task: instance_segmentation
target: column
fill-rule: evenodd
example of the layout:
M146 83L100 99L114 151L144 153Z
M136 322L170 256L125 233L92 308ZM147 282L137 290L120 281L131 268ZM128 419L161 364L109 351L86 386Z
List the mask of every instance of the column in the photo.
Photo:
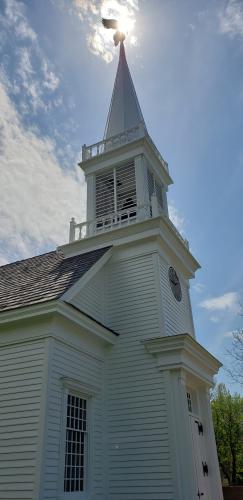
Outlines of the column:
M94 234L94 221L96 218L96 209L95 188L95 175L91 174L93 175L89 175L86 177L87 185L87 235L89 235Z
M135 167L136 189L137 202L138 212L138 217L137 215L138 220L144 220L150 217L150 206L148 188L147 174L147 170L145 162L145 159L143 155L139 155L135 157Z
M171 451L174 468L174 472L175 478L174 483L176 500L195 500L197 491L196 486L194 468L192 442L189 419L186 395L186 377L182 369L164 371L167 389L168 409L168 419L170 438Z

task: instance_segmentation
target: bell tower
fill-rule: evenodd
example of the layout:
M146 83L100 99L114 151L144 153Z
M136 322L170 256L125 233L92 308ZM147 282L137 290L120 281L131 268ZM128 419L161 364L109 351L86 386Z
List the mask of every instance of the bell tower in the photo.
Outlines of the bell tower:
M169 218L167 203L167 189L172 182L167 165L148 133L126 60L123 38L117 32L114 41L120 44L119 61L103 140L89 146L83 145L81 166L87 183L87 221L78 223L71 219L69 244L60 247L66 257L109 246L109 255L73 304L119 334L119 338L107 354L105 374L107 420L104 456L107 491L103 498L118 500L122 498L152 500L156 498L176 500L195 500L202 497L208 500L223 500L209 400L209 389L220 366L219 362L196 341L189 292L189 281L200 266L189 250L188 241L182 237Z

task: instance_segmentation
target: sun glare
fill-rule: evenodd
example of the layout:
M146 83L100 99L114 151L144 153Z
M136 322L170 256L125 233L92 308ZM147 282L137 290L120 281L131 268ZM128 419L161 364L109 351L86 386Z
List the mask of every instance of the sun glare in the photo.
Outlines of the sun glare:
M118 30L124 33L125 34L129 33L130 34L134 27L135 21L135 20L128 16L123 16L118 18Z

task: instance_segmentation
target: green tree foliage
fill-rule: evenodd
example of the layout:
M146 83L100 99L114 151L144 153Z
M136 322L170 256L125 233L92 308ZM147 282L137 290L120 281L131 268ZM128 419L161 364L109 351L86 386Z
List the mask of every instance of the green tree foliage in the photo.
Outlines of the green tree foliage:
M243 329L232 332L232 340L231 347L227 351L230 358L230 365L225 368L227 372L230 376L233 381L243 385Z
M230 484L235 484L242 480L243 458L243 399L239 394L231 395L230 393L226 388L224 384L219 384L214 391L211 404L219 463L223 474Z

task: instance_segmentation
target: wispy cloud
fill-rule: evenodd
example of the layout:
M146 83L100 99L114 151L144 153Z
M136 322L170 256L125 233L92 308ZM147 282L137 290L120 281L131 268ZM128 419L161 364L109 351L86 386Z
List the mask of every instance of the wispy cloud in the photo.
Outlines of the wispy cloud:
M196 292L196 293L200 294L204 292L205 288L205 285L201 284L203 283L196 282L198 283L194 283L192 287L193 287L193 288Z
M216 316L214 315L209 318L210 320L211 321L216 324L219 323L220 319Z
M225 33L232 37L239 36L243 37L243 4L241 0L229 0L224 10L220 12L220 32Z
M239 313L240 311L239 297L237 292L229 292L219 296L215 297L204 300L199 304L201 307L209 311L229 311L235 313Z
M24 4L20 1L12 0L5 0L5 12L4 21L5 27L7 27L14 31L18 38L25 40L28 39L32 41L36 41L37 37L36 33L34 31L29 24L25 16L25 8Z
M169 216L171 220L178 230L179 232L183 233L184 227L184 220L183 216L179 213L178 209L176 208L174 204L170 203L168 206L169 214Z
M60 81L56 74L50 69L50 65L47 59L43 58L42 61L42 69L44 77L44 80L43 85L48 89L51 91L55 91L59 85Z
M76 169L73 173L66 173L61 167L56 157L55 144L47 137L40 137L38 132L27 128L22 124L21 119L13 104L8 97L5 85L0 78L0 161L1 165L0 176L1 193L0 202L0 238L1 242L0 263L4 263L9 259L23 258L35 253L42 251L45 246L54 246L59 243L68 242L68 227L71 216L80 216L80 211L84 217L85 209L85 192L83 178Z
M101 25L101 17L119 19L125 24L130 34L133 30L135 25L135 14L139 7L139 0L86 0L73 0L74 11L78 16L81 22L85 22L88 26L89 32L87 36L87 43L89 48L92 53L104 59L108 63L112 61L115 52L113 44L113 30L107 30ZM127 41L133 45L137 45L137 38L135 34L131 34Z
M42 98L42 90L41 85L38 78L36 78L34 69L33 68L31 60L31 49L25 47L21 47L18 51L18 56L17 73L20 78L22 86L25 92L28 97L28 103L31 103L32 108L36 111L39 108L45 108L44 102Z
M5 0L5 8L4 15L0 16L0 27L6 35L6 39L11 37L16 39L16 44L20 45L19 49L15 52L11 67L11 73L15 73L12 79L12 85L8 84L13 94L17 95L21 95L22 105L22 111L28 111L31 107L31 110L36 111L41 108L47 111L56 106L59 101L57 98L50 100L49 94L56 91L60 83L60 79L55 73L53 66L43 52L40 46L37 35L30 25L26 15L26 7L23 2L14 0ZM7 73L6 67L2 63L2 69ZM4 45L2 50L4 51Z

